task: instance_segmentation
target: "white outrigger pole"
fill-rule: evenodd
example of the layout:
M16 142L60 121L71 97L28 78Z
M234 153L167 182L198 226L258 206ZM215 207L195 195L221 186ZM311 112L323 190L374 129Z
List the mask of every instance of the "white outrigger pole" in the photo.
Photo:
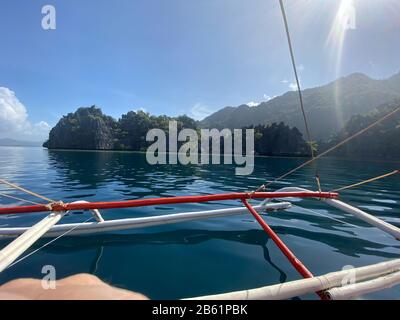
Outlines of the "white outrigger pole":
M398 240L400 240L400 229L395 226L384 221L355 207L343 202L335 199L326 199L325 202L330 205L340 210L353 215L358 218L371 225L374 226L396 238Z
M0 272L4 271L8 267L22 254L27 250L41 237L51 228L64 216L65 212L55 212L57 213L52 213L33 226L27 229L16 239L0 251Z
M42 234L43 237L57 237L68 231L68 236L79 235L85 235L105 232L126 230L149 227L177 223L214 218L248 214L248 210L244 207L232 208L212 210L180 213L147 217L119 219L111 220L104 220L101 216L98 210L92 210L93 213L102 220L96 218L97 222L90 222L67 224L53 225L48 229L46 233ZM285 210L291 207L291 203L287 202L269 203L265 201L253 208L263 211ZM16 228L0 228L0 238L15 238L33 228L25 227L18 227ZM83 203L81 201L73 203Z
M268 286L252 289L212 295L189 298L183 300L277 300L288 299L316 292L324 291L329 299L347 299L394 286L400 284L400 259L393 260L372 265L330 273L320 276L304 279ZM349 284L345 283L345 278L354 277L355 284Z
M320 199L329 205L338 209L344 212L348 213L369 224L389 234L395 238L395 239L400 240L400 230L399 228L372 215L360 209L350 205L342 201L335 199ZM293 187L286 187L275 191L278 192L311 192L311 191L303 188ZM269 202L269 199L265 200Z
M13 263L41 237L57 237L67 233L70 235L84 235L97 233L132 229L199 220L210 218L214 218L246 214L248 209L244 208L234 208L182 213L158 216L111 220L105 221L97 209L90 210L97 222L91 222L56 225L67 212L62 211L51 213L32 227L12 228L0 228L0 238L17 238L0 251L0 273L7 268ZM254 208L264 211L281 210L286 209L291 207L290 202L268 203L264 200L261 204ZM77 201L73 204L88 203L87 201Z
M68 211L60 211L52 213L32 227L12 228L0 228L0 238L17 238L2 250L0 252L0 272L12 264L15 260L41 237L57 237L65 234L72 235L81 235L94 234L102 232L132 229L205 219L239 215L248 213L247 209L243 207L181 213L147 217L110 220L104 220L100 213L97 209L90 209L96 221L92 222L56 225ZM328 274L271 286L214 295L193 298L191 299L286 299L314 292L323 292L328 299L346 299L391 287L400 283L400 259L389 261L359 268L334 272ZM399 239L400 235L400 229L359 209L335 199L318 198L338 209L349 213ZM275 197L271 197L264 200L252 209L263 211L285 210L291 207L291 202L270 202ZM289 201L292 195L301 194L305 197L316 193L306 189L293 187L288 187L276 191L276 195L284 193ZM354 276L354 282L350 284L344 283L344 278ZM71 204L91 204L84 201L78 201Z

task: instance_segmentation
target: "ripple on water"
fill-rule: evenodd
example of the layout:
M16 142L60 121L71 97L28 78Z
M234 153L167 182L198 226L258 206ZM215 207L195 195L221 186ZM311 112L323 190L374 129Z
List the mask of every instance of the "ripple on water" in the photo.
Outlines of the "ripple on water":
M298 279L298 275L250 215L246 213L242 215L187 223L89 236L62 238L43 249L40 253L1 274L0 283L19 277L39 277L43 262L55 264L60 277L82 272L91 272L113 284L143 292L154 298L177 298L256 287L291 279ZM304 159L256 158L255 172L250 176L235 177L235 166L149 166L142 154L121 153L44 151L40 148L26 149L0 151L0 176L56 199L86 199L100 201L197 194L208 194L251 190L299 165ZM400 257L399 243L377 229L367 225L350 215L326 206L322 201L285 199L316 212L312 212L294 207L287 211L269 212L262 216L314 273L321 274L337 270L347 265L360 266ZM394 223L398 223L400 216L400 190L394 188L393 181L383 180L379 183L342 192L341 199ZM372 175L359 161L332 159L320 159L319 166L323 189L328 190L355 182ZM238 201L159 206L119 210L102 210L103 216L108 219L136 217L242 206ZM314 170L310 167L272 185L271 190L289 186L315 187ZM43 215L10 216L0 216L1 226L26 226L38 221ZM387 172L393 169L392 164L368 163L368 170ZM369 297L391 298L400 296L400 288L392 288L379 295ZM81 221L88 217L88 212L81 215L69 215L63 223ZM0 206L19 205L8 200L0 198ZM349 223L343 224L328 217Z
M381 203L390 204L396 204L397 202L397 201L389 199L374 199L373 197L372 201Z
M360 205L357 207L361 208L374 211L385 211L392 210L392 208L390 207L381 206L371 205Z

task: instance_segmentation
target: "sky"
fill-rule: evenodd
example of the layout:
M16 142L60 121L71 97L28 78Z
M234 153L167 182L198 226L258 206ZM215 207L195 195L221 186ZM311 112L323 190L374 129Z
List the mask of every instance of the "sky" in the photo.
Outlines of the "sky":
M33 0L0 0L0 138L8 137L29 140L45 140L50 128L55 125L60 117L81 107L97 105L107 114L117 118L128 111L142 109L152 114L187 115L200 119L226 106L237 106L244 103L254 106L275 96L296 89L278 0ZM386 78L400 70L400 0L284 0L302 88L319 86L353 72L362 72L374 78ZM51 4L55 9L56 29L44 30L42 26L42 7ZM351 24L342 29L343 14L347 17L351 16Z

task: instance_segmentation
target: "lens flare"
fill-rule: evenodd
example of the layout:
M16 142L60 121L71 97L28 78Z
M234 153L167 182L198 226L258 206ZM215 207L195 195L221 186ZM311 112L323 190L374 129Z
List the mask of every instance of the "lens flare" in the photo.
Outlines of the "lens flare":
M335 18L327 40L327 45L330 46L336 55L336 69L338 73L339 71L341 62L341 58L343 47L346 37L347 31L356 28L356 14L354 5L353 0L342 0Z
M333 62L335 70L335 78L338 78L340 76L344 43L345 43L346 37L348 31L356 29L356 12L353 0L341 0L338 10L335 17L329 34L327 40L326 45L330 47L331 51L331 59ZM340 89L337 84L335 91L335 101L337 112L337 118L339 125L343 123L343 114L340 105L339 97L340 95Z

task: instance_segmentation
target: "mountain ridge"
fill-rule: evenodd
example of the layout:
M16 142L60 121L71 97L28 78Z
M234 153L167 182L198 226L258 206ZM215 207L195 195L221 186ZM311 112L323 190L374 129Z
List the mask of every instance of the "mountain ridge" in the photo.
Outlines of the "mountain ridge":
M38 147L42 146L43 142L35 141L27 141L19 140L8 138L0 138L0 146L14 146L33 147Z
M337 79L321 86L306 89L302 90L305 110L310 122L311 129L315 140L325 140L341 130L346 122L353 116L357 114L363 114L371 111L379 105L390 102L400 97L400 72L385 79L374 79L361 72L357 72ZM300 111L297 91L288 91L282 95L261 103L257 106L251 107L245 104L234 107L230 106L222 108L211 115L200 121L200 126L206 128L239 128L252 125L268 124L282 121L293 127L297 127L304 135L305 131L304 122Z

